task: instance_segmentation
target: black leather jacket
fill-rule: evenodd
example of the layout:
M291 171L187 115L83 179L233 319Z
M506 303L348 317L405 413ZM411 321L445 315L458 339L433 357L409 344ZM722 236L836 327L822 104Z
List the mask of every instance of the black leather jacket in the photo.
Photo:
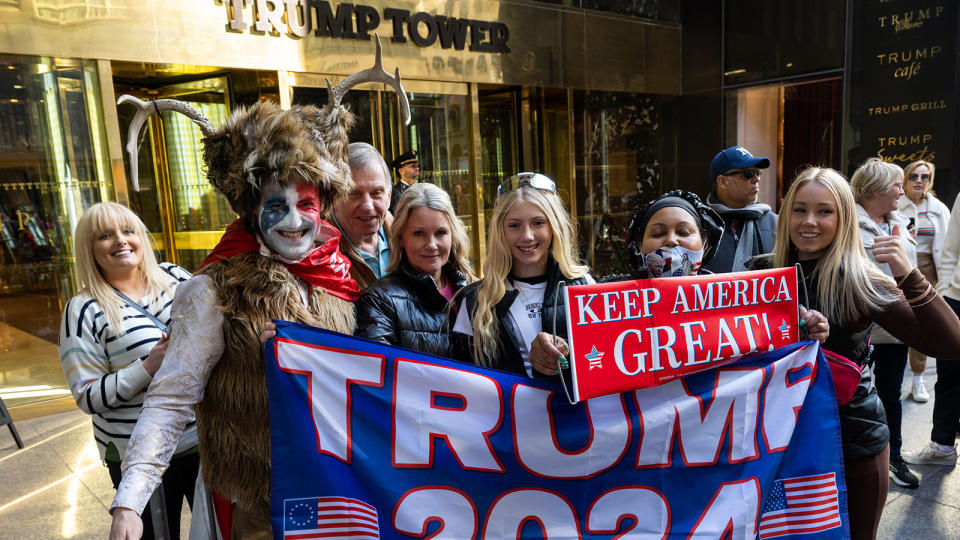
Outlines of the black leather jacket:
M490 367L526 376L526 372L520 350L520 338L513 324L503 324L504 320L509 320L509 310L518 293L517 289L509 289L495 307L499 339L497 346L497 352ZM559 265L551 258L548 263L546 288L544 294L542 317L542 331L551 332L555 315L556 317L556 335L564 339L568 338L565 304L563 300L563 291L566 285L581 285L589 283L587 276L570 280L561 275ZM473 337L451 330L451 357L466 363L473 364ZM465 300L468 313L472 313L476 305L478 288L480 280L465 287L460 296ZM534 378L559 381L559 376L546 376L534 370ZM557 305L552 302L557 291ZM563 286L558 287L560 280L565 282Z
M357 304L357 323L355 335L426 353L448 357L449 339L445 322L448 315L448 301L437 289L431 276L414 270L404 258L399 269L374 282L362 295ZM458 271L445 267L444 274L457 292L466 285L466 277Z

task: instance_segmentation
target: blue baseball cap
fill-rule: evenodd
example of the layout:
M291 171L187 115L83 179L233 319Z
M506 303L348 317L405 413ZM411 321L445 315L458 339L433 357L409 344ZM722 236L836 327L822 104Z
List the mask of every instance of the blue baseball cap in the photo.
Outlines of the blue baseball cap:
M711 180L715 180L719 176L733 169L754 168L764 169L770 167L770 159L763 157L755 157L748 151L744 148L739 146L733 146L718 153L712 160L710 170Z

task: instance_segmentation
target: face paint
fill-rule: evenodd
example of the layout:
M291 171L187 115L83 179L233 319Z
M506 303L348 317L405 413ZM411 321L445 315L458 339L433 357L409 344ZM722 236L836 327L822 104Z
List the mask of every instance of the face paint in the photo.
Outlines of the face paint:
M258 224L261 236L267 247L285 259L298 262L313 248L320 216L320 204L317 186L303 183L284 187L278 181L272 181L263 187L258 213Z

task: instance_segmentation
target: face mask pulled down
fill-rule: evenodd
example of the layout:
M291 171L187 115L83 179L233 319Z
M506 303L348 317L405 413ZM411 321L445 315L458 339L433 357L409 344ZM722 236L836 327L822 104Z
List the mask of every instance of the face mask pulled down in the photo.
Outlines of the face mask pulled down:
M679 277L696 274L701 266L704 250L693 251L678 245L670 248L664 247L643 255L642 263L650 278L669 277Z

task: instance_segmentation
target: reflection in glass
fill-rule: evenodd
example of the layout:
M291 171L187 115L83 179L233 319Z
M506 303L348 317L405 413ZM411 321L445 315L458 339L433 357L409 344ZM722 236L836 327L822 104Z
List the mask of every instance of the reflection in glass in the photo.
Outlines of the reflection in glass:
M97 83L96 64L91 61L0 55L0 393L8 407L68 394L60 367L56 344L63 303L76 293L72 239L74 227L84 209L94 203L113 198L111 171L108 162ZM9 392L4 388L48 387L39 398L36 392Z

